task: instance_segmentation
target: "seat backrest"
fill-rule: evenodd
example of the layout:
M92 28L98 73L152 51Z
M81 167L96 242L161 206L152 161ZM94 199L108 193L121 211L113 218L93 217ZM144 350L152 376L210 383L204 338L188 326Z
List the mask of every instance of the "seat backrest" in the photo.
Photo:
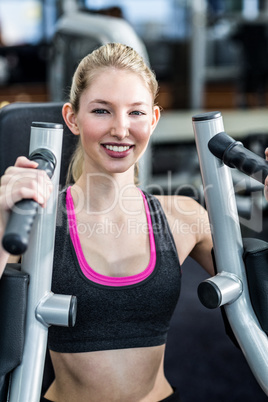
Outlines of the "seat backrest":
M0 109L0 176L2 176L7 167L14 164L18 156L28 156L29 152L30 134L32 121L41 122L62 123L64 128L63 137L62 160L61 165L60 184L64 186L66 179L66 175L70 159L77 142L77 137L70 132L63 119L61 112L63 104L62 102L49 102L45 103L13 103Z
M8 391L9 377L9 373L21 363L23 355L24 339L24 331L26 314L27 298L28 284L29 278L27 274L22 272L19 270L20 264L7 264L7 267L0 282L0 359L0 402L5 402Z

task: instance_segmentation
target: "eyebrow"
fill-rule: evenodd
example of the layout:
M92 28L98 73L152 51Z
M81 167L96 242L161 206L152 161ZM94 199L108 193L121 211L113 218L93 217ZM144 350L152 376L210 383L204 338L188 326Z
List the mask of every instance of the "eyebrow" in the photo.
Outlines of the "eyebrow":
M97 103L105 105L112 105L112 102L107 101L102 99L95 99L90 102L91 105L92 103ZM139 106L144 105L148 106L148 104L146 102L138 101L139 102L135 102L129 105L130 106Z
M92 100L90 103L89 101L90 104L95 103L106 104L110 104L110 102L100 99L96 99Z

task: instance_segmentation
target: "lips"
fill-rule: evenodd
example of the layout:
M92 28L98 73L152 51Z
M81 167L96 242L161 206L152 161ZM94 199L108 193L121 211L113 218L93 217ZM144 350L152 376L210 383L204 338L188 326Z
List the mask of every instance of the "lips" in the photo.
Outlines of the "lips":
M128 144L102 144L102 146L107 154L112 157L115 158L123 158L127 156L130 152L134 145Z
M105 148L112 151L117 152L123 152L128 150L129 148L130 150L130 146L126 146L120 145L121 146L111 145L104 145Z

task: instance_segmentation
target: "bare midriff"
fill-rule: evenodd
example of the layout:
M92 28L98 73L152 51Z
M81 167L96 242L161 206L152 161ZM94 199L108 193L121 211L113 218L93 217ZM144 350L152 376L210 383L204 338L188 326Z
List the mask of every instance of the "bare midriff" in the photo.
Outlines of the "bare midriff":
M172 388L166 379L164 373L163 364L165 345L161 346L103 351L80 353L63 353L51 352L51 356L55 371L55 380L46 394L46 398L54 402L155 402L161 400L172 394Z

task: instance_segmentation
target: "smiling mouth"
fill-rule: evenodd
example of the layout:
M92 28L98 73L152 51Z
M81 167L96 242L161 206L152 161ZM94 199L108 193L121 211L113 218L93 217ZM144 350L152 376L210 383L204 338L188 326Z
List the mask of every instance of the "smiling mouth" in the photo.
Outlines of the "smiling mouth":
M132 147L134 146L132 145L127 146L125 145L118 145L120 146L114 145L103 145L105 148L111 151L121 153L119 152L124 152L128 150Z

